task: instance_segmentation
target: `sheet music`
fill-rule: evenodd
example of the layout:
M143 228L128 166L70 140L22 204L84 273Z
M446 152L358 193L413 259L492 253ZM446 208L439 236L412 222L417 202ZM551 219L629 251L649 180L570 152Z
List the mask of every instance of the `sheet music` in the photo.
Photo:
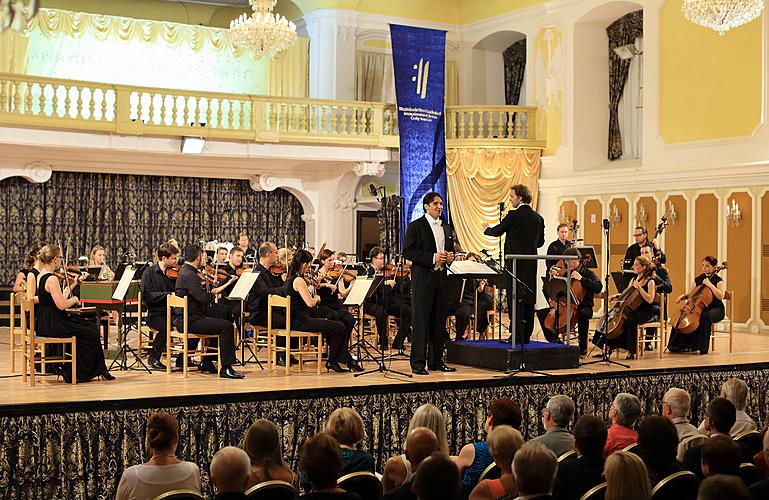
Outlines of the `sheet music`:
M358 306L362 304L366 298L369 290L375 279L359 279L354 280L352 288L344 301L344 305L349 305Z
M260 271L252 271L250 272L243 272L236 282L228 298L236 300L246 300L247 297L260 273Z
M126 267L113 293L112 299L121 301L125 300L125 296L127 292L131 282L135 274L136 270L133 266L128 266L130 267Z
M455 260L447 269L447 274L498 274L485 264L480 262L476 262L468 260Z

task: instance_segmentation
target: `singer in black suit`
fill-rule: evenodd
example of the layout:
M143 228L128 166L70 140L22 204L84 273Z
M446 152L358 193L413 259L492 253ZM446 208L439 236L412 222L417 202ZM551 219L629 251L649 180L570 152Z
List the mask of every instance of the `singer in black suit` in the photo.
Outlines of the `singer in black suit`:
M511 187L510 202L514 210L510 210L498 225L491 227L487 224L483 224L484 234L496 237L506 235L504 248L505 254L537 255L537 249L544 245L544 220L530 205L532 199L530 191L525 185L518 184ZM518 260L517 265L517 278L527 286L523 287L519 282L516 289L517 300L516 321L516 342L524 341L528 343L533 331L537 264L537 260ZM512 278L508 277L507 297L508 305L508 313L512 314ZM513 272L512 261L505 261L506 268ZM511 336L507 341L513 341Z
M443 201L439 193L431 192L425 195L423 199L424 216L409 223L404 240L403 257L412 261L411 274L413 314L412 319L412 339L410 361L413 374L428 375L427 369L437 371L452 372L457 370L445 365L442 360L444 346L448 336L445 326L448 309L447 279L446 266L454 260L454 242L452 227L442 220Z

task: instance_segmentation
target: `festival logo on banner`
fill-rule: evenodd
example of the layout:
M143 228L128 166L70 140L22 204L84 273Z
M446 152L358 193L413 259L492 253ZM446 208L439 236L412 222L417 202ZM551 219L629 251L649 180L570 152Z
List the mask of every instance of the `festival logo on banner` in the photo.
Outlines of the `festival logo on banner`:
M398 121L400 140L400 193L404 200L404 206L401 216L401 239L404 235L408 223L424 214L421 199L427 192L434 191L440 193L444 201L444 211L448 217L448 205L446 197L446 169L444 119L445 53L446 31L390 24L398 114Z

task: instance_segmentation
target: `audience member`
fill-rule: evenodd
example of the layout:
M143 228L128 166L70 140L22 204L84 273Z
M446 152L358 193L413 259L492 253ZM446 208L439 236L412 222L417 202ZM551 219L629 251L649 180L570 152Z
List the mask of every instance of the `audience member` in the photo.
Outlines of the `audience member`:
M151 457L146 463L129 467L123 473L117 489L116 500L142 500L155 497L172 490L181 489L200 491L201 487L200 472L196 464L179 460L175 455L179 439L177 418L165 412L152 413L148 418L146 430L146 447Z
M426 427L416 427L410 431L406 441L405 452L408 461L414 468L418 468L422 461L429 457L436 452L440 452L437 438L434 432ZM390 490L384 497L387 500L416 500L417 496L413 488L412 480L410 480Z
M602 419L594 415L583 415L577 421L574 427L574 444L575 454L560 461L554 485L553 496L558 499L567 500L579 500L588 490L602 482L604 463L603 452L607 437L607 430Z
M636 454L641 457L647 469L652 487L656 485L660 480L675 472L681 471L682 467L676 456L678 444L678 435L674 424L664 417L660 416L648 416L641 420L638 426L638 449Z
M739 467L742 460L742 454L740 448L729 435L712 435L705 443L702 447L701 454L701 468L702 476L707 477L718 474L739 475Z
M722 397L718 397L710 401L706 408L705 414L704 425L709 434L711 439L716 436L725 436L732 441L729 431L734 425L736 418L736 409L733 403L727 399ZM692 447L686 452L683 463L684 469L694 472L702 479L703 475L701 464L703 448L704 445ZM749 461L752 457L749 450L740 445L742 460Z
M359 495L347 492L338 487L337 482L343 463L342 454L339 443L328 432L322 432L307 439L300 450L300 467L305 473L311 485L311 491L299 497L308 500L361 500Z
M458 456L451 457L462 475L462 487L469 493L475 486L481 473L492 463L493 459L489 453L486 441L477 441L463 447ZM487 434L492 428L498 425L508 425L516 429L520 429L522 418L522 413L518 404L507 398L499 398L490 404L488 415L483 429Z
M573 449L573 436L568 431L568 426L575 412L575 405L570 397L563 395L556 395L549 400L543 413L543 423L546 430L546 433L533 439L540 442L559 456Z
M558 467L557 459L554 453L539 442L529 441L522 446L515 455L513 462L513 471L515 483L519 494L517 498L522 500L547 499L552 498L553 483Z
M620 450L637 441L637 434L632 428L641 413L641 408L639 399L634 395L627 393L619 393L615 398L611 406L609 414L612 424L608 430L607 439L604 451L604 457L607 457L614 452Z
M764 499L769 498L769 478L751 485L749 489L754 499ZM763 439L763 448L762 452L765 462L769 462L769 432L765 432Z
M616 451L606 459L605 468L605 474L607 486L604 500L649 500L651 496L651 486L646 468L640 457L632 452Z
M245 492L250 470L250 463L248 455L242 449L232 446L226 446L218 451L214 456L210 465L210 471L211 481L216 489L216 494L213 500L246 500Z
M414 490L416 491L418 500L445 500L454 498L457 494L459 490L459 471L454 463L449 457L442 453L436 452L422 462L416 470L414 480Z
M407 437L413 429L420 427L425 427L433 431L439 443L439 450L448 456L448 450L446 426L444 417L439 408L432 404L426 403L417 408L411 419L407 433ZM401 454L387 460L383 471L382 482L385 493L386 492L397 486L411 481L415 467L410 464L405 454Z
M714 475L703 480L699 488L697 500L751 500L751 494L749 493L742 480L737 477L728 475ZM764 499L765 497L753 497Z
M744 410L747 404L749 390L746 383L740 379L734 378L730 378L722 384L719 397L725 398L734 404L736 411L735 422L729 433L733 438L739 434L746 431L756 430L757 426L753 420ZM709 432L705 425L704 418L698 429L703 435L709 436Z
M523 445L523 438L520 432L507 425L500 425L493 428L489 433L487 439L488 449L501 473L501 477L497 479L485 479L479 482L469 496L470 500L493 500L505 497L511 497L517 491L512 469L512 464L516 453Z
M281 480L292 484L298 488L298 478L285 463L283 459L280 438L277 426L268 420L264 419L259 419L250 426L246 432L242 447L249 457L251 465L247 489L262 482L273 480Z
M676 455L677 460L682 461L686 451L703 436L698 429L689 422L688 418L690 411L691 399L688 392L679 388L672 388L667 391L663 397L662 408L662 415L669 420L675 425L679 442Z

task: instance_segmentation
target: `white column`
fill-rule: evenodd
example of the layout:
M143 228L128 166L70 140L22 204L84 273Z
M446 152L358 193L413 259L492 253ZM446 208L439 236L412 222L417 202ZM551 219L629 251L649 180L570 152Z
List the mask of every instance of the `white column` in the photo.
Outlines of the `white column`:
M311 12L304 16L307 32L310 38L310 97L322 99L355 100L355 50L356 16L353 12L331 9L322 9Z

